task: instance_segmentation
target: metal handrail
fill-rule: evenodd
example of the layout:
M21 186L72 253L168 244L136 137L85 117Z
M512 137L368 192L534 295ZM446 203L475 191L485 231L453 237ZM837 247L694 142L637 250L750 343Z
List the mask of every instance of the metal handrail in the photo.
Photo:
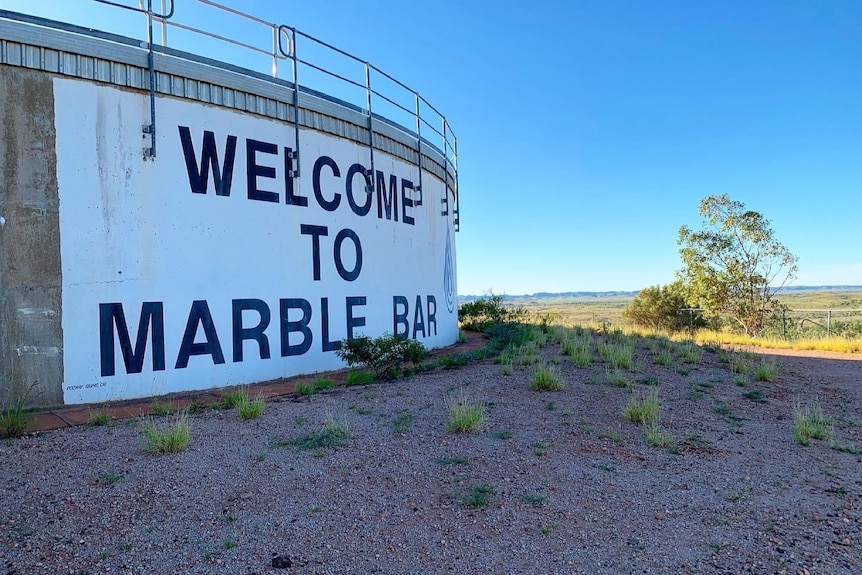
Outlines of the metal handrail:
M176 21L176 5L181 0L159 0L162 9L156 10L152 7L156 0L138 0L138 7L111 0L92 0L98 3L144 14L147 18L149 51L152 62L153 39L152 25L157 22L161 27L161 44L167 48L168 31L171 27L270 57L272 62L271 76L279 78L279 62L290 61L290 80L293 85L293 110L295 130L295 154L299 149L298 108L298 92L304 88L314 90L314 86L300 85L298 76L311 69L344 84L365 92L364 103L356 106L367 117L368 143L370 150L370 173L374 171L374 123L382 119L416 141L420 171L420 199L423 145L434 147L441 151L447 194L451 193L454 202L451 210L448 198L444 198L445 208L442 215L454 214L456 230L459 224L458 204L457 138L446 117L418 92L369 62L331 44L288 25L271 22L213 0L182 0L206 6L262 27L266 32L267 44L260 44L250 40L234 38L215 29L206 29L197 24ZM413 127L374 112L374 100L378 100L394 107L390 110L412 117ZM364 71L364 78L358 72L355 79L333 69L332 64L338 64L337 58L345 58L350 62L360 65ZM303 49L313 47L325 49L325 58L303 56ZM375 79L385 79L392 89L379 88ZM439 138L439 145L422 136L433 133ZM152 146L144 155L155 157L155 137ZM151 62L151 91L156 80ZM291 172L293 177L299 177L299 169ZM150 129L155 130L154 113Z

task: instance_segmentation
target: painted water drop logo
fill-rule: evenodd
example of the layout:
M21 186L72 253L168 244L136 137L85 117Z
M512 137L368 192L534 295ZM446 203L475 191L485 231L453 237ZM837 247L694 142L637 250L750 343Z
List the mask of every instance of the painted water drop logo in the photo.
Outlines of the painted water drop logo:
M450 232L449 228L447 227L443 281L447 308L450 313L453 313L455 309L455 291L454 268Z

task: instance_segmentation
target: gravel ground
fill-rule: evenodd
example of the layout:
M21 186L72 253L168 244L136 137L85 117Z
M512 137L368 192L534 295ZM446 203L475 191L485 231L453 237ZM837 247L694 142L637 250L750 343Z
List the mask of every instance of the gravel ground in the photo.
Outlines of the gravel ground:
M528 385L535 366L516 366L512 375L504 376L499 365L484 361L454 370L439 369L398 381L270 401L261 419L242 422L233 411L209 409L191 416L192 440L186 452L156 456L143 450L139 420L41 433L0 443L0 565L6 574L189 573L402 574L801 573L862 574L862 458L848 446L862 446L862 364L857 357L762 356L779 366L776 382L736 385L736 377L716 353L708 350L698 364L686 364L676 355L669 366L656 365L647 340L638 343L635 371L624 373L634 389L608 385L605 364L576 368L553 343L541 350L542 359L560 375L568 389L556 392L533 392ZM663 429L676 439L672 448L649 447L642 426L626 422L622 414L628 399L653 389L660 391ZM816 401L832 419L840 451L821 440L802 448L792 437L794 403ZM456 434L446 431L447 402L462 393L487 403L487 425L480 434ZM350 437L339 448L303 450L277 443L318 431L327 416L349 423ZM285 569L273 568L274 555Z

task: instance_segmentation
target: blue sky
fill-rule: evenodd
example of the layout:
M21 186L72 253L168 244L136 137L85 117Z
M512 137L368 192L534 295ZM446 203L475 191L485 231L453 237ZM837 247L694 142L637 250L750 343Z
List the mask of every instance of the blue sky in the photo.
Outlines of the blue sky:
M698 225L697 202L708 195L726 193L770 219L779 239L800 258L797 285L862 284L862 44L859 40L862 3L855 0L791 1L544 1L529 2L458 0L419 3L382 0L366 3L332 0L325 3L266 0L225 2L266 19L296 27L368 60L415 89L445 114L458 137L461 199L461 232L457 235L459 293L606 290L631 290L670 281L680 264L675 240L680 224ZM141 18L105 10L86 1L0 0L0 7L86 22L92 27L141 31ZM178 15L220 24L192 0L176 0ZM196 48L215 58L233 59L220 46L200 44ZM239 36L246 31L224 25Z

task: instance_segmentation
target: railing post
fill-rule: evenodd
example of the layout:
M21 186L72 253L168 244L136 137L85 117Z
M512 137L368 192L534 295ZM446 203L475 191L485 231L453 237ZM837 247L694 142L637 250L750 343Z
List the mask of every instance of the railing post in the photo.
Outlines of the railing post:
M457 139L453 131L453 156L454 182L454 188L455 192L454 197L454 216L455 214L454 224L456 232L460 230L460 204L459 195L458 162Z
M374 141L373 124L372 99L370 69L370 64L366 60L365 64L366 86L366 98L368 125L369 138L370 160L369 177L366 182L366 192L370 194L374 191L375 168L374 161Z
M272 62L271 73L274 78L278 78L278 65L277 61L278 45L278 41L279 27L272 23Z
M167 34L168 26L166 18L161 18L161 42L162 46L167 46ZM167 14L167 0L161 0L161 14L163 15Z
M297 55L296 28L291 28L291 40L290 53L292 64L293 86L293 111L295 147L291 158L292 162L295 161L295 167L288 176L294 178L300 178L300 141L299 118L299 109L298 92L299 94Z
M419 179L418 184L419 199L418 203L414 201L414 205L421 206L424 198L422 184L423 175L422 158L421 129L421 120L420 97L418 92L414 92L415 100L415 115L416 123L417 145Z
M147 0L147 10L146 14L147 22L148 54L148 63L150 98L150 124L143 126L142 130L144 134L149 134L151 143L150 147L143 150L144 159L156 157L156 129L155 106L156 75L154 68L153 27L153 19L152 0Z
M448 141L446 137L447 124L445 117L442 117L443 158L444 178L444 192L443 197L440 202L445 205L445 209L441 212L441 216L449 216L449 202L448 195L449 197L448 158Z

